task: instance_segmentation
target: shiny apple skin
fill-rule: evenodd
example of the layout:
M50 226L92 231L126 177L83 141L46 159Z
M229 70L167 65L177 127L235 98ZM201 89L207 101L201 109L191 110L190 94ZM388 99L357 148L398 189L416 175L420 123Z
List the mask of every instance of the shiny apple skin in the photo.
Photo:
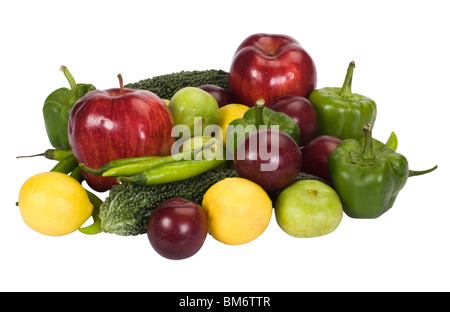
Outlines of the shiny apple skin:
M323 179L327 181L332 186L332 181L330 175L328 167L328 160L329 156L334 149L341 143L341 139L333 136L323 135L317 137L312 140L302 148L303 164L302 171L314 175Z
M318 130L318 121L316 112L309 100L302 96L298 96L286 95L277 98L270 103L270 108L276 111L284 113L291 117L300 127L300 146L303 146L313 139L316 135Z
M96 90L88 93L76 102L69 117L69 125L68 129L70 146L74 155L78 161L92 168L98 168L110 161L123 158L158 155L169 155L175 138L171 137L171 132L174 124L172 117L165 103L156 95L150 91L140 90L124 89L122 95L119 88L104 90ZM90 187L99 192L108 191L116 182L116 178L105 178L101 176L90 174L83 171L82 174Z
M313 60L306 50L302 48L298 42L290 36L271 34L255 34L245 39L237 49L234 55L229 73L229 84L230 92L234 97L238 103L253 106L258 99L262 98L267 103L271 103L275 98L285 95L296 95L307 97L311 91L315 89L317 81L317 74L315 65Z
M166 258L174 260L181 260L192 256L200 250L204 243L208 232L207 219L206 215L202 207L192 201L182 198L174 198L165 201L159 205L152 213L149 219L147 234L150 243L157 253Z
M252 132L243 139L239 144L235 152L233 163L236 171L240 177L253 181L267 191L278 191L283 189L289 185L295 180L302 168L302 153L296 142L288 135L281 131L273 129L265 129ZM262 142L267 144L267 151L274 154L268 160L266 156L262 157L260 151L260 147ZM262 170L261 164L269 165L270 163L275 164L276 169L268 171ZM278 153L275 152L272 146L272 137L278 140ZM244 157L237 155L241 150L245 150ZM258 143L252 147L251 141Z

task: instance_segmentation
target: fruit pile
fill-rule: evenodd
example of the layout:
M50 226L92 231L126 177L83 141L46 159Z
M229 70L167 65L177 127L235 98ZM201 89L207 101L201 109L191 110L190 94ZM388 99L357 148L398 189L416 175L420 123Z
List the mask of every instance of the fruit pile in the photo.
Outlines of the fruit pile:
M389 210L409 177L431 172L438 166L422 171L410 171L406 157L396 152L397 138L394 131L386 143L373 139L372 134L378 108L372 99L352 92L351 85L355 63L350 62L342 87L316 89L317 74L313 59L294 38L284 35L255 34L245 39L235 52L229 72L218 70L183 72L154 77L124 86L122 76L118 74L119 88L98 91L92 84L77 84L66 66L61 67L71 87L53 91L45 101L43 111L48 138L53 147L41 155L59 162L50 171L37 174L28 179L20 189L18 205L25 223L39 233L56 236L69 234L77 230L85 234L112 233L125 236L146 234L156 252L169 259L184 259L198 253L208 234L224 244L236 245L248 243L262 234L270 222L273 210L279 227L291 236L302 238L322 236L331 233L339 226L344 214L354 218L377 218ZM109 192L103 202L84 185L97 192ZM82 227L92 215L93 224Z

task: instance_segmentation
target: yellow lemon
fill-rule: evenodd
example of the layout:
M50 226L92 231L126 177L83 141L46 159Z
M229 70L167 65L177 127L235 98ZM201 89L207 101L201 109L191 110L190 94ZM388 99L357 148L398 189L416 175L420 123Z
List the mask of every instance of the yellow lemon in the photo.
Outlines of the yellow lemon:
M86 191L77 180L65 174L57 172L43 172L35 175L28 179L22 186L19 193L19 204L20 212L25 223L34 230L42 234L53 236L65 235L71 233L79 228L92 214L93 206L90 202Z
M272 214L273 209L271 200L265 191L258 184L246 179L237 177L235 178L227 178L216 183L205 193L202 204L208 219L208 231L214 238L223 243L231 245L237 245L247 243L253 240L263 233L269 224Z
M218 126L221 127L223 135L223 143L225 147L226 141L226 129L229 124L234 120L238 118L242 118L245 113L249 108L248 106L241 104L229 104L222 106L219 110L219 115Z

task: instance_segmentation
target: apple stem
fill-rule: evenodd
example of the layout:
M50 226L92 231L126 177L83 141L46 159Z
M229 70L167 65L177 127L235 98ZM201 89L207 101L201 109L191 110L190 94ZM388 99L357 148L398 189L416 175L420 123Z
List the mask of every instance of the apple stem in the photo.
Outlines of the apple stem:
M120 88L120 93L122 96L124 92L123 83L123 79L121 74L119 73L117 76L119 80Z
M258 99L255 104L255 125L258 130L261 125L264 125L263 116L263 111L265 103L264 99Z
M73 94L76 94L77 90L77 86L76 82L74 78L66 66L62 65L60 68L60 69L64 74L68 81L70 85L71 90Z
M346 76L340 93L343 97L344 96L348 97L352 95L351 87L353 75L353 71L355 67L355 62L353 61L351 61L348 67Z

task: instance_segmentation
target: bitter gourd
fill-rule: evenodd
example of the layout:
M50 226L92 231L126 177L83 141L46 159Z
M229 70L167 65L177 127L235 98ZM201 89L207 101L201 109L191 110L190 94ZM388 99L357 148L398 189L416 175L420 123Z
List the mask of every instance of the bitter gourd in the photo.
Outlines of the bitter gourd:
M173 95L179 90L185 87L196 87L207 84L215 85L221 87L227 91L229 91L228 81L229 83L229 73L222 70L210 69L209 70L185 71L157 76L145 79L138 82L125 85L125 88L147 90L153 92L161 98L170 100Z
M201 204L204 194L212 185L221 180L230 177L237 177L236 171L232 169L216 169L188 179L169 183L149 186L145 186L132 184L118 184L113 186L104 202L100 207L99 217L101 221L101 231L126 236L142 234L147 233L147 228L148 220L153 210L162 202L168 199L179 197L185 198Z

